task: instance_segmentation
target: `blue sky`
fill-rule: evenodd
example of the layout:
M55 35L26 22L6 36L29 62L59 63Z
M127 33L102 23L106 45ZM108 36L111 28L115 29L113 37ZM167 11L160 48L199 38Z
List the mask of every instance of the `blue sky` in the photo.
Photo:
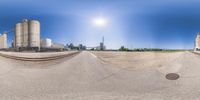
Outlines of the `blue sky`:
M102 36L106 37L105 38L105 43L107 48L111 48L115 49L123 45L130 48L144 48L144 47L176 49L192 49L194 45L194 40L196 33L200 31L200 1L190 0L186 1L182 0L0 0L0 32L6 31L11 29L14 27L15 23L20 22L23 18L32 19L38 19L41 23L41 38L51 38L55 42L66 44L67 43L73 43L77 45L81 43L86 45L90 47L99 45ZM103 27L99 27L95 26L92 22L93 19L100 16L107 20L107 24ZM8 38L10 45L14 33L9 33Z

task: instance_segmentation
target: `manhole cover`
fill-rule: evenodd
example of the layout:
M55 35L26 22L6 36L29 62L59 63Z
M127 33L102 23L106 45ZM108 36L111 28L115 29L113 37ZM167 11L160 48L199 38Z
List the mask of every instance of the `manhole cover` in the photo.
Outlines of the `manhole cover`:
M180 76L178 74L174 73L170 73L165 76L167 78L165 79L172 80L177 80Z

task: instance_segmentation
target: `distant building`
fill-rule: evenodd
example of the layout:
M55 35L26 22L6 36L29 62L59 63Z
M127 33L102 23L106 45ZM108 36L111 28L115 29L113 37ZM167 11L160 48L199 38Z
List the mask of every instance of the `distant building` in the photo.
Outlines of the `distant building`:
M65 49L70 50L86 50L86 46L82 45L84 44L78 44L80 45L76 46L72 43L68 44L66 44L65 47Z
M81 44L79 44L78 49L81 50L86 50L86 46L84 46Z
M100 50L105 50L106 48L104 44L104 43L101 42L100 45Z
M104 36L102 39L102 42L100 42L100 45L95 49L100 50L102 51L106 49L106 46L104 44Z
M65 45L64 47L64 44L56 43L52 43L52 44L51 48L60 49L64 49Z
M198 33L195 40L195 48L194 49L195 51L200 50L200 34Z
M63 47L67 50L70 50L69 45L67 44Z
M68 48L72 50L73 48L74 50L74 46L73 43L70 43L68 46Z
M3 33L5 34L0 35L0 49L3 49L8 48L7 45L7 34Z
M12 41L12 48L15 48L15 37Z

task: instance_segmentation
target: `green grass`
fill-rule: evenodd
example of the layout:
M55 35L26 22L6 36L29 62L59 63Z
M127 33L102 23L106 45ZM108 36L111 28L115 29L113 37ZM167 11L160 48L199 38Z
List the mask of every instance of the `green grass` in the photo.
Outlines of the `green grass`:
M120 51L133 52L164 52L168 53L173 52L180 52L189 51L191 50L187 50L173 49L167 49L153 48L140 48L132 49L126 48L122 46L119 50Z

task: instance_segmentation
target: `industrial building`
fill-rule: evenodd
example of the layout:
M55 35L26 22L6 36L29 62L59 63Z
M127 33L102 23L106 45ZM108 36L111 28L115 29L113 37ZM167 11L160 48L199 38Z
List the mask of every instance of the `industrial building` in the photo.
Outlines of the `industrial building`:
M86 46L85 46L81 44L78 45L78 50L86 50Z
M104 37L102 37L102 42L100 42L100 44L97 48L97 50L101 50L102 51L106 49L106 46L104 44Z
M80 50L78 51L86 50L87 47L84 45L83 44L75 45L72 43L68 44L66 44L65 47L66 50Z
M6 33L2 33L4 34L0 35L0 49L6 49L7 47L7 34Z
M40 22L36 20L29 20L25 19L21 22L16 24L15 29L14 47L17 51L26 50L30 50L28 49L39 51L40 49Z
M14 28L10 30L5 32L1 35L0 36L0 49L4 49L7 48L7 34L11 32L15 32L14 37L12 41L12 48L9 49L11 50L20 51L24 51L31 50L44 52L42 51L60 51L65 49L65 46L62 44L52 42L52 40L48 38L42 39L40 39L40 22L37 20L29 20L25 19L21 22L17 23ZM82 44L80 48L83 48Z
M195 46L194 50L196 51L200 50L200 34L198 32L195 40Z
M64 49L64 44L56 43L51 40L52 39L47 38L45 39L41 39L40 44L40 50L41 52L54 51L63 51Z
M59 50L59 48L64 49L65 45L64 47L64 44L56 43L52 43L52 46L50 47L54 48L58 48Z

